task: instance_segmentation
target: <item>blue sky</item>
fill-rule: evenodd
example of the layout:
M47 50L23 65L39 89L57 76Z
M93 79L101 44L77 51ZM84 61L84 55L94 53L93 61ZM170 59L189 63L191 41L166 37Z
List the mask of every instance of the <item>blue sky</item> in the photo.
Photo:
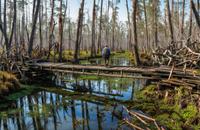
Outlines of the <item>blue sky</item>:
M70 17L71 17L73 21L76 21L78 17L78 12L80 5L81 0L68 0L68 11L71 10L70 11ZM117 5L119 9L118 12L119 12L118 16L118 20L121 21L127 21L127 15L126 4L126 0L120 0L121 2ZM90 18L92 17L93 0L85 0L85 6L84 10L89 12ZM164 11L164 7L165 5L164 0L160 0L161 4L161 6L160 8L163 16ZM189 0L186 0L186 9L185 11L186 15L189 14ZM30 4L28 5L29 11L27 11L31 14L32 12L32 4ZM108 0L103 0L104 2L104 12L107 6ZM128 0L129 4L129 7L132 8L132 5L131 1L133 0ZM99 6L100 4L100 0L96 0L96 2ZM32 3L33 0L26 0L30 3ZM64 5L66 2L66 0L63 0ZM110 16L112 12L110 9ZM177 0L173 0L176 2L179 1ZM2 2L2 7L3 5L3 1L1 0ZM150 0L146 0L147 2ZM69 12L68 12L68 16L69 16ZM171 0L170 0L170 2L171 4ZM182 1L182 0L178 0L180 1ZM196 2L196 0L193 1ZM46 0L49 1L51 0ZM109 0L111 1L113 1L111 0ZM181 4L180 6L182 6ZM29 16L31 17L31 15ZM116 0L113 0L114 1ZM58 5L59 7L59 4ZM49 9L50 11L50 8Z
M71 13L70 11L70 16L73 20L74 22L77 18L78 16L78 12L80 5L80 1L82 0L69 0L69 6ZM118 17L120 21L127 21L127 16L126 5L125 0L120 0L122 1L118 4L119 10L119 17ZM89 11L89 15L92 16L92 12L93 0L85 0L85 7L84 9ZM105 12L105 7L107 7L106 5L108 2L108 0L104 0L104 10ZM100 0L96 0L97 4L99 1ZM132 6L130 4L128 5ZM128 1L130 2L130 0Z
M68 8L70 8L70 16L74 22L75 21L76 21L78 17L78 12L80 5L81 0L68 0L69 4L68 2ZM119 11L118 20L121 21L127 21L127 15L126 4L126 0L119 0L121 1L118 5L119 9L118 13ZM85 11L88 10L89 12L90 17L92 16L92 12L93 0L85 0ZM164 0L160 0L161 4L160 9L163 16L164 13L164 9L165 5ZM189 14L189 0L186 0L186 12L185 10L186 15ZM107 7L108 0L104 0L104 10L105 12L105 7ZM128 0L129 4L129 7L132 8L131 0ZM97 3L101 0L96 0L96 4ZM179 1L177 0L173 0L176 2ZM180 5L180 9L182 6L183 5ZM170 0L170 4L171 2L171 0ZM147 1L149 0L145 0ZM182 0L179 0L180 1ZM100 6L100 3L99 4Z

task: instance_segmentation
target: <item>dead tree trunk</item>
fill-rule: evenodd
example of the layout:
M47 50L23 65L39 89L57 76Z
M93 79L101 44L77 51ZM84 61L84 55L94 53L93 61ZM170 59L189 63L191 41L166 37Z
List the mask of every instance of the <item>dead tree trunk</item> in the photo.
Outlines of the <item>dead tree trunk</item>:
M167 28L168 30L167 23L167 6L165 6L164 13L164 22L165 26L164 29L164 35L165 33L164 37L165 35L165 41L167 38Z
M79 10L79 15L77 28L77 32L75 46L74 61L76 63L78 63L78 57L80 49L81 38L82 32L83 17L85 0L82 0L80 9Z
M143 0L144 12L145 24L146 38L146 48L150 49L148 48L150 48L149 43L149 39L148 26L147 14L146 9L146 4L145 0Z
M26 1L22 0L23 5L22 6L22 19L21 23L22 21L21 26L21 33L20 40L21 44L19 45L25 45L25 37L24 39L25 35L25 29L26 31L25 26L25 3L24 2ZM21 52L19 52L20 54L21 56Z
M49 59L50 55L53 42L53 38L54 24L54 12L55 0L51 0L51 13L50 24L50 28L49 32L50 30L49 35L49 47L47 59Z
M32 13L32 23L34 21L34 17L36 5L36 0L33 0L33 4Z
M8 1L4 0L4 24L3 26L1 21L0 24L0 29L3 35L5 40L6 50L6 57L8 58L10 56L10 52L12 40L14 32L14 31L16 24L16 14L17 16L16 12L17 10L16 7L17 9L16 4L16 0L14 0L14 11L13 20L11 32L10 36L10 40L8 37L7 31L7 27L6 12L6 7L7 9L6 2Z
M169 24L170 34L171 41L174 45L174 40L173 27L171 17L171 12L170 7L169 0L167 0L167 5L168 19Z
M92 41L91 50L91 57L95 57L96 55L95 41L95 29L96 15L96 0L94 0L93 5L93 10L92 23L92 36L91 43Z
M101 7L100 12L100 17L99 30L98 43L97 47L98 45L97 50L97 52L100 53L102 43L101 45L101 43L102 39L101 41L102 35L102 25L103 21L102 17L103 13L103 0L101 0L101 5L100 9Z
M40 54L42 54L43 42L42 30L42 26L43 16L42 17L43 13L43 6L42 5L40 6L41 8L39 12L39 31L40 43L39 50Z
M71 50L71 39L72 41L71 34L71 20L69 18L68 25L68 49Z
M171 18L173 22L175 14L174 11L175 13L174 4L174 0L171 0Z
M4 30L4 34L7 35L7 22L6 15L7 7L6 3L7 5L7 0L4 0L4 12L3 16L4 20L3 24L5 24L3 26ZM5 43L8 44L8 38L6 42L6 38L5 40Z
M116 21L116 7L114 3L112 6L112 12L113 10L112 15L112 43L111 48L114 52L115 46L115 35Z
M178 0L177 0L177 4L178 3L176 7L177 19L178 19L177 24L178 24L178 28L180 28L180 10L179 12L180 8L179 6L180 4L179 5L180 1Z
M107 45L111 45L110 38L109 40L110 34L110 28L108 22L109 24L109 17L110 5L110 1L108 1L107 4L107 11L105 12L106 20L105 18L106 23L105 21L106 26L105 24L106 27L105 28L106 33L105 31L106 35L106 37L105 35L106 39L106 43Z
M62 9L62 0L60 0L60 8L59 21L59 61L62 62L62 58L63 44L63 22Z
M192 21L193 23L192 16L193 18L192 13L192 0L190 0L190 15L189 22L189 26L188 39L187 43L189 43L191 41L192 31Z
M138 50L138 46L137 31L137 25L136 20L137 22L136 18L137 12L137 4L138 6L137 2L139 1L135 0L132 0L133 6L133 26L134 40L133 48L134 50L135 64L137 66L139 66L141 64Z
M33 44L35 33L36 29L36 25L37 21L40 8L40 0L37 0L37 5L36 10L34 16L33 22L32 29L31 33L30 38L28 49L28 54L30 58L32 56Z
M126 0L127 16L128 20L128 48L130 52L132 49L132 32L131 28L130 15L128 3L128 0Z
M7 25L6 12L7 8L6 3L7 5L7 0L4 0L4 17L3 15L4 19L4 21L3 25L4 23L3 28L3 32L2 32L4 36L6 48L7 53L6 51L7 56L8 58L9 53L8 55L9 51L8 44L9 44L9 40L7 34Z
M0 1L0 24L2 24L2 21L1 14L2 16L1 12L2 14L1 9L2 9L1 6L1 0Z
M9 57L10 53L11 46L14 32L16 27L16 19L17 15L17 11L16 7L17 9L16 0L14 0L14 11L13 20L11 32L8 45L6 45L7 47L7 57Z
M48 38L49 40L48 35L48 28L49 30L48 25L48 12L47 14L48 10L47 0L45 0L45 27L46 25L45 30L45 41L47 46L49 42Z
M1 14L2 16L1 11L1 0L0 2L0 24L2 27L2 21ZM3 32L0 39L0 46L3 46L2 42L3 40Z
M157 10L158 6L157 8L158 3L157 0L153 0L153 8L154 18L153 22L154 20L154 30L153 28L154 32L154 41L155 47L158 47L158 36L157 29L158 31L157 26Z
M181 28L180 27L181 31L180 30L181 34L181 38L183 41L184 35L183 37L184 33L184 22L185 16L184 18L185 14L185 0L183 0L182 3L182 15Z
M193 11L196 21L197 24L200 31L200 19L198 11L197 11L194 3L193 0L191 0L191 7Z
M17 2L18 1L14 0L14 14L13 23L14 21L13 26L13 31L14 37L15 41L14 39L15 43L15 51L14 54L17 61L18 59L18 54L19 50L18 52L19 49L17 37ZM12 41L10 38L10 43L11 45ZM13 37L12 35L11 38Z

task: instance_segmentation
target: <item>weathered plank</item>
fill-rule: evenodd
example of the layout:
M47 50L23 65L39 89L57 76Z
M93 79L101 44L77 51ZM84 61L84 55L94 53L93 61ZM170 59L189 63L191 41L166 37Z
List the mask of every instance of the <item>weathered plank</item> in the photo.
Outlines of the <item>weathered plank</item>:
M170 67L163 66L159 67L143 67L123 66L112 66L108 67L104 66L84 65L71 65L63 63L53 63L45 62L43 63L34 63L28 64L23 68L26 68L21 70L27 70L27 68L29 72L36 72L36 74L40 75L40 73L48 72L52 73L57 72L65 74L73 74L88 75L92 75L110 77L124 78L141 79L148 79L153 80L160 81L159 83L160 85L169 86L187 86L195 89L199 89L200 83L200 75L196 72L198 71L190 69L186 70L183 70L179 68L173 68L173 72ZM171 79L168 79L168 78L171 73Z
M110 67L101 66L97 66L73 65L69 65L62 63L51 63L45 62L47 63L42 63L30 64L28 65L30 69L45 70L52 71L56 71L66 73L70 73L85 74L104 75L120 77L132 77L133 74L140 74L144 76L145 77L150 77L155 76L166 77L170 75L171 68L163 66L163 67L139 67L118 67L114 66ZM172 73L172 77L184 78L195 79L200 79L200 75L198 74L197 73L194 77L193 70L189 70L183 71L182 69L174 68L173 72Z

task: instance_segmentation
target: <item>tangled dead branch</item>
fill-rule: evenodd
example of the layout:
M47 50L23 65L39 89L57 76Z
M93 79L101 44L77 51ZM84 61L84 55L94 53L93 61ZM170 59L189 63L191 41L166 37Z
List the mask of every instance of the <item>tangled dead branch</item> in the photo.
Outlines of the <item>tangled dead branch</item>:
M154 123L153 124L157 130L163 130L165 129L161 126L159 126L156 120L143 114L133 111L128 110L127 108L123 106L123 109L133 118L135 118L139 120L143 125L142 125L143 127L138 126L136 125L128 119L124 119L124 123L137 130L141 130L150 129L150 127L149 129L150 123Z
M153 53L152 57L154 64L164 65L171 66L171 70L169 75L168 80L163 80L158 83L158 86L169 86L167 87L174 86L184 86L189 88L190 89L199 89L200 83L199 85L198 78L196 81L192 80L198 77L196 75L199 73L197 69L200 69L200 42L196 41L192 42L189 40L185 40L187 41L175 42L177 43L172 43L166 48L157 48ZM179 68L180 70L181 71L186 74L186 69L189 70L191 70L193 75L193 79L184 79L183 77L178 79L174 79L173 77L174 73L174 68Z
M176 67L183 67L185 70L186 68L199 69L200 67L200 43L197 41L196 41L189 43L188 40L186 41L179 42L172 44L174 43L170 44L167 48L157 48L157 49L153 51L152 59L153 59L154 64L165 65L171 66L173 65Z

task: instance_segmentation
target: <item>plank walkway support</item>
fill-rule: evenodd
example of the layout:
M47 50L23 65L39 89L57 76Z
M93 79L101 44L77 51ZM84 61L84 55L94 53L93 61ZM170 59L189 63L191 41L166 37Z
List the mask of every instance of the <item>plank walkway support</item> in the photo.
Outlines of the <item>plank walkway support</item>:
M170 67L163 66L161 67L153 67L155 68L149 67L142 67L122 66L116 66L108 67L102 66L98 66L74 65L69 65L61 63L50 63L46 62L46 63L27 64L26 68L28 67L30 70L37 71L43 70L48 71L57 72L55 71L66 73L77 73L84 72L84 74L89 74L94 75L99 74L97 75L105 74L112 75L117 77L126 75L126 76L130 77L134 74L139 74L145 77L151 77L151 78L155 76L156 78L161 77L159 78L166 77L168 78L171 72L172 68ZM176 68L174 66L173 71L173 77L182 78L196 79L200 79L200 74L196 74L196 76L193 75L194 70L190 69L188 69L184 71L182 69Z
M123 66L112 66L108 67L104 66L81 65L69 65L62 63L55 63L45 62L43 63L32 63L26 64L26 68L30 68L28 69L23 69L32 72L37 72L37 74L41 73L45 71L50 73L59 72L63 74L70 74L91 75L100 76L113 77L122 78L143 79L151 79L161 81L163 80L162 84L171 84L176 85L181 83L178 82L179 80L184 81L184 84L188 84L193 87L200 88L200 81L199 83L200 78L200 74L196 74L196 72L194 77L194 71L197 71L195 70L189 69L185 70L172 66L174 67L160 66L162 67L143 67ZM171 77L177 79L176 82L172 82ZM168 82L165 81L168 80Z

